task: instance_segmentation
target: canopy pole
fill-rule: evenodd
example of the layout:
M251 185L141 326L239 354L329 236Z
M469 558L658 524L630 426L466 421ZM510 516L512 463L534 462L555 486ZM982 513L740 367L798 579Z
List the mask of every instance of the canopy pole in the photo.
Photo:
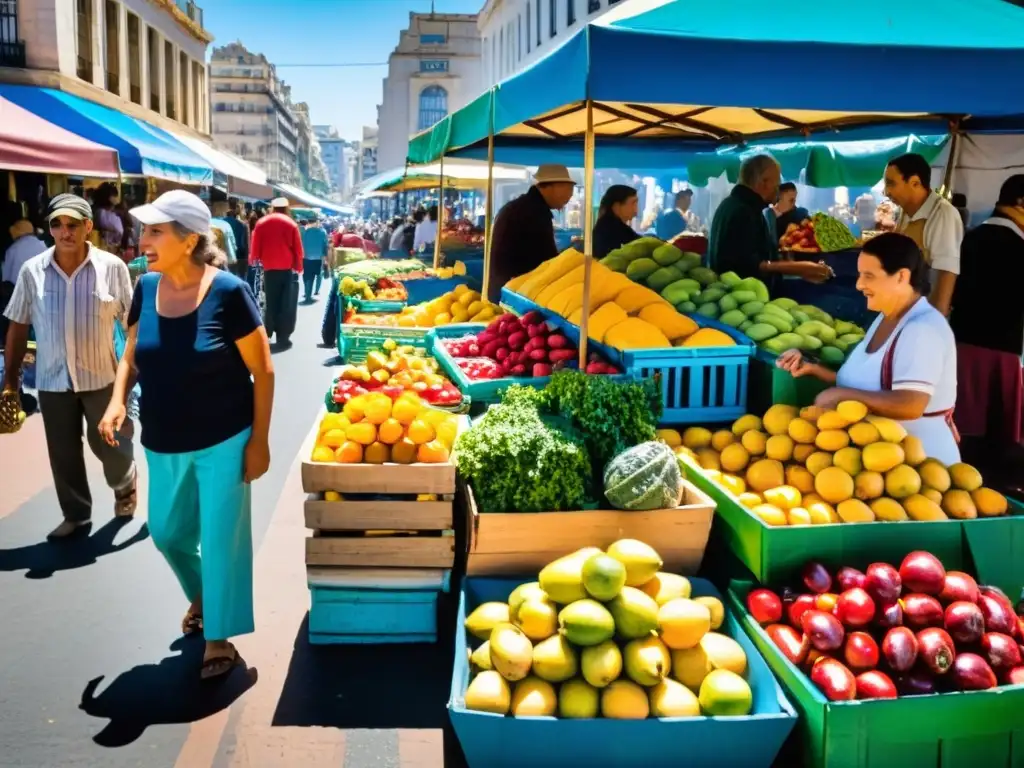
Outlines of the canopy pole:
M943 195L947 200L951 198L956 164L958 163L962 139L959 124L955 124L951 131L950 148L942 185Z
M439 167L439 194L437 224L434 247L433 268L439 268L441 259L441 239L444 216L445 188L444 163L444 154L441 155Z
M489 296L489 285L491 273L491 241L492 229L494 180L493 176L494 166L494 140L493 129L488 134L488 169L485 207L484 240L483 282L481 294L485 297Z
M592 236L594 221L593 201L595 166L595 144L593 106L592 100L586 99L586 128L584 148L584 250L585 262L579 349L579 368L581 372L586 370L590 305L590 295L593 247Z

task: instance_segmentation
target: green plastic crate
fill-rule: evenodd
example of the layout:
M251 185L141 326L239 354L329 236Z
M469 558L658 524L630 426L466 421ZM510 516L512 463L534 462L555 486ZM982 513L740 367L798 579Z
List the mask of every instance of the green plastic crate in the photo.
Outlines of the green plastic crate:
M409 345L423 349L427 348L426 334L428 329L396 327L354 325L339 324L338 341L338 352L343 362L356 364L364 362L369 352L379 348L387 339L392 339L399 345Z
M691 462L684 458L681 463L687 478L716 502L715 533L760 583L782 583L788 580L812 557L830 564L863 567L875 561L900 562L910 551L925 550L932 552L950 569L962 570L970 566L970 557L964 544L963 527L959 521L929 522L898 522L848 523L806 526L767 526L730 493L707 477Z
M987 691L950 693L885 700L829 702L804 673L788 661L745 609L745 598L753 584L733 581L728 592L727 604L781 683L801 716L795 733L804 753L803 765L829 768L1019 768L1024 765L1024 685L1011 686Z
M773 404L791 405L800 408L813 404L817 395L830 386L813 376L806 376L795 378L788 372L776 367L775 362L776 356L759 349L751 358L749 370L748 412L762 414Z
M976 571L982 583L996 585L1015 599L1024 587L1024 505L1010 498L1009 516L961 521L966 545L974 562Z

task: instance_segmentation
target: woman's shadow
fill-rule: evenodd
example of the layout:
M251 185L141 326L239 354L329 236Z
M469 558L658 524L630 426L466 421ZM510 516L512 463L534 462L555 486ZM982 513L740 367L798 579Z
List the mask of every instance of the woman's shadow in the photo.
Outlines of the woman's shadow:
M90 716L110 720L93 739L99 746L122 747L134 742L152 725L193 723L227 708L257 682L257 669L248 667L243 661L224 678L214 681L201 681L199 675L205 644L199 639L178 638L169 649L180 652L164 658L157 664L143 664L121 674L97 696L96 692L104 679L102 675L90 681L82 693L80 708Z
M130 522L130 518L120 518L114 517L90 536L57 542L42 542L22 547L0 550L0 572L25 570L27 579L43 579L52 577L55 572L75 569L95 564L100 557L116 553L145 540L149 535L148 527L144 522L133 535L120 543L113 542L118 533Z

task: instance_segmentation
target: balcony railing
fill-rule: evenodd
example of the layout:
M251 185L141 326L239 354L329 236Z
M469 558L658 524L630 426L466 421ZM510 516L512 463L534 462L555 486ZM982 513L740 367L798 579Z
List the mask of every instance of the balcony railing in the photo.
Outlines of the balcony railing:
M203 22L203 10L191 0L174 0L177 6L188 18L200 26L205 28Z
M26 64L26 51L24 42L0 42L0 66L25 68Z

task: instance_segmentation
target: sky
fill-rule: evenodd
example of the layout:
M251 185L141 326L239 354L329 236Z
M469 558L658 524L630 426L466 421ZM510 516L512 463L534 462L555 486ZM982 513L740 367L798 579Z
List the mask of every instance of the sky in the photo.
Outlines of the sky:
M344 139L360 140L363 125L376 125L376 106L380 101L388 56L398 43L400 31L408 28L409 12L430 12L431 0L197 0L204 12L204 26L216 37L210 49L239 39L253 53L262 53L276 66L278 75L291 85L293 100L308 102L313 123L335 125ZM435 0L435 10L439 13L477 13L485 0ZM373 64L373 66L347 67L286 65L354 64Z

